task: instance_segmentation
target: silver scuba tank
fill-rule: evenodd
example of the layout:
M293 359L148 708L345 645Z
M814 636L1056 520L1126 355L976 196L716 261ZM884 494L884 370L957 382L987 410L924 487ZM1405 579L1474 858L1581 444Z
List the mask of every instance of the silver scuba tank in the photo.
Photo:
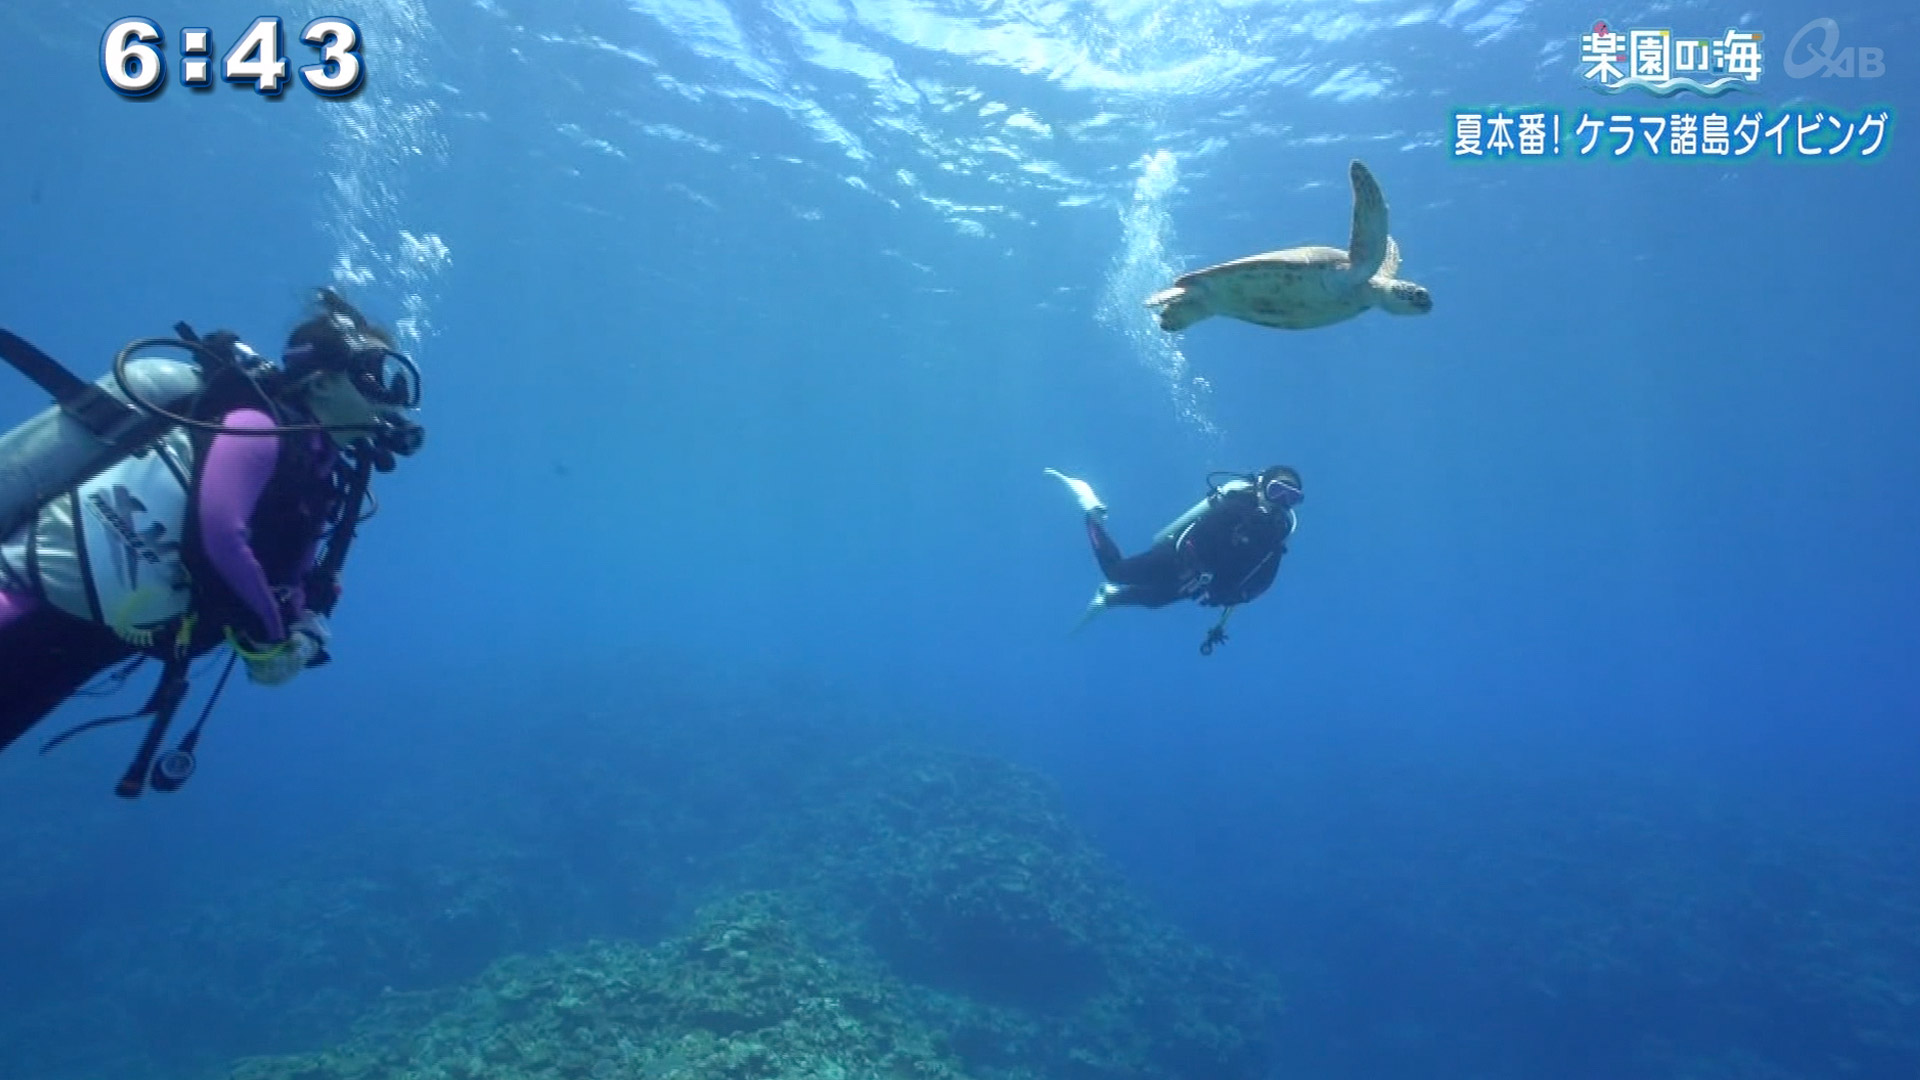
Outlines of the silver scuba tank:
M56 404L0 437L0 540L9 537L50 499L92 477L121 458L126 452L101 440ZM178 410L205 387L204 374L197 364L164 357L154 356L130 359L125 366L126 381L141 400L169 410ZM126 401L112 372L94 383L117 399Z
M1157 545L1165 541L1175 540L1214 504L1216 496L1210 493L1178 518L1166 526L1155 535L1153 543ZM1220 496L1240 490L1250 490L1253 485L1243 479L1236 479L1219 486L1217 490Z

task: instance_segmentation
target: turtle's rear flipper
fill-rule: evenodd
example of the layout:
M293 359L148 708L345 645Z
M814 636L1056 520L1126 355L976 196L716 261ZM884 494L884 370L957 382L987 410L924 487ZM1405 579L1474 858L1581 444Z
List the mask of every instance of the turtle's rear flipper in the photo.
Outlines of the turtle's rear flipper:
M1213 314L1197 294L1183 286L1175 286L1154 294L1145 300L1145 306L1156 308L1159 326L1169 332L1181 330Z

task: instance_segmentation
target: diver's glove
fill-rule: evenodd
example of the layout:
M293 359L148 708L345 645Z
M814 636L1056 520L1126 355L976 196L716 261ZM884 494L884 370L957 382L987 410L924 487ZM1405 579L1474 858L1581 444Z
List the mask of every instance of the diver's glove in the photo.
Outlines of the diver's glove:
M257 650L234 638L233 647L246 666L250 681L264 686L279 686L289 681L312 663L330 641L330 631L323 615L311 611L303 611L290 628L287 638L278 644Z

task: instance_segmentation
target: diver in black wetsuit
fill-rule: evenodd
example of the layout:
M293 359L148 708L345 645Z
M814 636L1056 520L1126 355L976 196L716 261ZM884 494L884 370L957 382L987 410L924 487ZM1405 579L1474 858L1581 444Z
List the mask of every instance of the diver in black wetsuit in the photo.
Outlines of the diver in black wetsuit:
M1093 551L1107 582L1100 587L1088 608L1088 617L1112 606L1163 607L1178 600L1192 599L1205 606L1230 609L1260 596L1272 583L1298 520L1294 508L1305 498L1298 473L1288 466L1273 466L1259 473L1236 477L1223 485L1211 485L1208 496L1162 530L1144 552L1127 557L1104 528L1107 509L1087 483L1049 468L1046 472L1066 485L1080 503ZM1208 652L1224 640L1225 612L1201 651Z

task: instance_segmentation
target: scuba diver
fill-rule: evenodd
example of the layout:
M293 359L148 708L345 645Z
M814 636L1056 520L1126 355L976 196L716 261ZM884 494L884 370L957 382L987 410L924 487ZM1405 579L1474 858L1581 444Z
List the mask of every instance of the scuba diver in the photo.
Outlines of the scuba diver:
M123 720L149 719L148 733L116 792L132 799L144 790L175 791L191 773L200 730L238 660L256 684L278 686L328 659L328 617L339 595L338 576L367 502L370 474L420 450L425 432L412 418L420 397L419 370L384 331L331 289L321 288L312 313L291 332L280 364L263 358L228 330L201 337L182 322L175 338L140 338L119 351L111 374L85 383L22 339L0 330L0 356L52 393L56 405L0 439L0 751L109 668L117 686L146 658L162 661L162 679L141 712L85 724L45 744L42 753L80 731ZM187 692L191 662L223 646L233 650L211 700L176 750L160 755L159 744ZM185 351L190 362L152 354L156 351Z
M1086 610L1086 619L1113 606L1162 607L1184 598L1225 610L1200 647L1204 656L1226 641L1225 625L1234 608L1261 595L1271 586L1298 520L1295 509L1305 498L1298 473L1288 466L1273 466L1256 474L1209 474L1207 496L1158 533L1146 551L1127 557L1105 529L1107 509L1087 482L1048 468L1046 474L1059 480L1072 492L1085 516L1086 529L1099 567L1106 578ZM1233 477L1222 485L1213 481L1222 475Z

